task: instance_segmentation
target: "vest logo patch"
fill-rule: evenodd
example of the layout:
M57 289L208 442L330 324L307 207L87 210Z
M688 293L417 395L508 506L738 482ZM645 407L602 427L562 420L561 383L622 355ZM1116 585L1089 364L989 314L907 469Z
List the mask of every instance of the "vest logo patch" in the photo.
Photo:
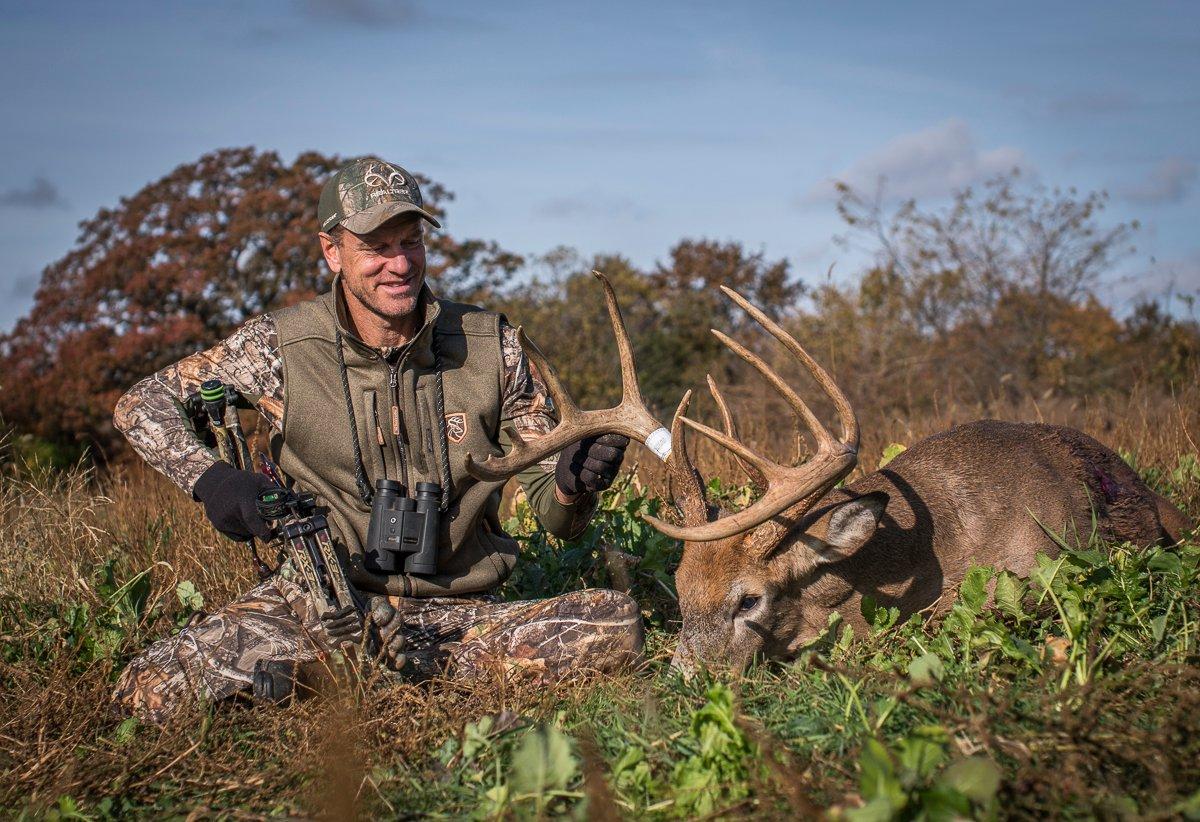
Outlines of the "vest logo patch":
M445 415L447 438L451 441L457 444L464 441L466 433L466 417L465 413L459 412Z

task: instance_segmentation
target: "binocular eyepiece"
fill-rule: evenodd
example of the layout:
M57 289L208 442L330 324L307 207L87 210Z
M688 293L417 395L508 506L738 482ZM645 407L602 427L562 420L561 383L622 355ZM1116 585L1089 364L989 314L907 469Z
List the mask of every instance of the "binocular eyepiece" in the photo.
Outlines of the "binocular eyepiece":
M440 510L441 486L435 483L419 482L415 488L415 496L408 497L404 486L397 481L377 478L366 544L364 548L364 564L368 571L384 574L406 573L424 575L434 574L437 569L437 552L440 527Z

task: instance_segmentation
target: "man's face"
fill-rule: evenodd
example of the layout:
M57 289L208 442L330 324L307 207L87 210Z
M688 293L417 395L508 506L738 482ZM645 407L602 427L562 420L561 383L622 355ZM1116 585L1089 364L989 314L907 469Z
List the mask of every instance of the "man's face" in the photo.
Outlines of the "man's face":
M320 234L322 249L331 270L341 274L347 298L355 300L372 313L389 320L400 319L414 312L424 279L426 263L426 251L423 240L423 225L419 217L402 217L386 223L370 233L360 235L346 230L337 243L326 233Z

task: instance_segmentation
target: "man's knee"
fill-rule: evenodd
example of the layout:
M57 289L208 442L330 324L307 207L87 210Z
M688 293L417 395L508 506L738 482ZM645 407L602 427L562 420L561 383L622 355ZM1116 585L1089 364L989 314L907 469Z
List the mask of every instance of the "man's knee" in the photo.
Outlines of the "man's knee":
M627 594L612 589L589 589L567 593L564 597L572 599L578 608L586 614L586 618L593 621L607 633L615 637L620 648L633 654L640 654L644 645L644 629L640 607L635 599Z
M160 722L184 704L199 698L218 701L250 689L258 662L263 659L304 663L318 656L309 631L289 603L290 583L272 579L216 612L185 628L178 635L157 641L130 664L122 674L114 694L115 710L120 713L139 715L150 720Z
M130 663L122 672L113 693L112 712L120 717L137 716L147 721L162 722L178 708L182 699L192 693L187 670L174 656L155 659L163 655L154 653L160 649L156 644Z

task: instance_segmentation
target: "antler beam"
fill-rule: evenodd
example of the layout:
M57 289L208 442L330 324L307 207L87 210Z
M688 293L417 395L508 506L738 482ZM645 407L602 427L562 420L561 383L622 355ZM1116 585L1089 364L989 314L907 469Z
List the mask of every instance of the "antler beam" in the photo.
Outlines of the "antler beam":
M512 428L506 429L513 444L511 451L503 457L491 456L476 462L470 454L467 458L467 470L476 478L486 481L497 481L509 478L585 437L607 433L619 433L644 443L661 458L666 459L669 454L670 435L646 408L638 383L634 359L628 335L611 283L602 273L592 271L604 288L607 307L617 344L622 382L622 399L618 405L607 409L584 411L572 399L553 368L539 349L527 337L521 327L517 329L518 339L527 356L543 377L559 414L559 422L551 431L534 439L524 441Z

